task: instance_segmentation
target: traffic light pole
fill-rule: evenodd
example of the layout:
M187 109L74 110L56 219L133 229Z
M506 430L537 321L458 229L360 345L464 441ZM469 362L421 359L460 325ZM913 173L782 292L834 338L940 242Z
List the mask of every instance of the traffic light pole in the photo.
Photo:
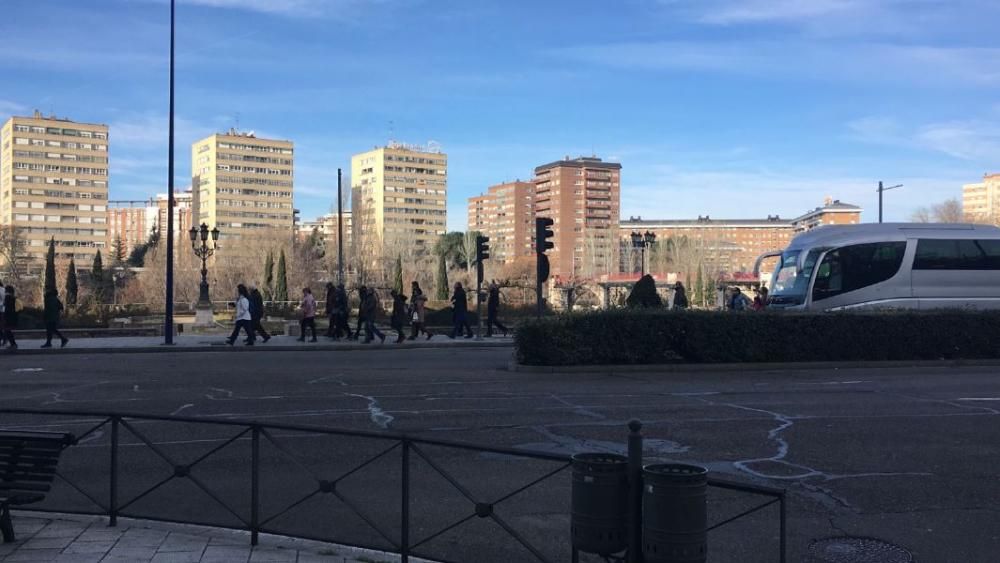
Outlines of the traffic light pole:
M536 314L538 318L542 317L544 309L543 292L543 283L541 280L542 270L541 261L546 258L543 254L537 257L536 264Z

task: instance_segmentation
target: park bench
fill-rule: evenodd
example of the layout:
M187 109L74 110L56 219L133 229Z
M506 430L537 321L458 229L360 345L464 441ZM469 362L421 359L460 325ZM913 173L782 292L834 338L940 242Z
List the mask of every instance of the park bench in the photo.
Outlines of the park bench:
M16 541L10 513L11 506L25 505L42 501L49 490L54 479L59 458L64 449L75 441L71 434L43 432L11 431L0 431L0 532L5 543Z

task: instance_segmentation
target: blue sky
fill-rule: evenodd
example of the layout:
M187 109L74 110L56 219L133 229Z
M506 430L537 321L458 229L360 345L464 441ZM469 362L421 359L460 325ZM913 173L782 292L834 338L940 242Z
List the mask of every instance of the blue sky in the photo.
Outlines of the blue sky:
M530 178L534 166L570 155L593 154L623 163L622 215L646 218L793 216L820 204L827 195L864 206L866 221L875 218L877 180L906 186L886 195L886 217L903 220L917 207L960 196L960 185L1000 170L1000 40L995 30L1000 4L991 0L178 0L177 186L190 184L190 142L233 126L296 142L296 205L307 220L329 210L334 202L337 166L349 169L350 155L394 139L414 143L438 142L449 155L449 227L463 229L467 198L500 181ZM141 199L165 190L168 11L166 0L0 0L0 116L41 111L112 126L112 199Z

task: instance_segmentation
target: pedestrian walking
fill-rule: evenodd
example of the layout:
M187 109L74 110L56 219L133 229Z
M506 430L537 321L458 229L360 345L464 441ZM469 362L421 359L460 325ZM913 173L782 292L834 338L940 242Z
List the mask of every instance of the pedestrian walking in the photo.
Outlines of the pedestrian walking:
M317 303L309 287L302 289L303 294L303 298L301 303L302 315L300 322L300 326L301 334L297 341L304 342L306 339L306 334L307 328L311 328L312 336L311 342L317 342L315 319Z
M232 334L226 340L227 344L231 346L234 344L239 335L240 330L243 330L247 336L245 344L253 347L255 340L254 332L252 328L252 319L250 313L250 304L249 293L245 285L239 284L237 288L236 311L234 321L234 328Z
M744 311L750 309L752 304L750 299L746 295L741 292L740 288L734 286L731 296L729 309L735 311Z
M423 332L426 336L427 340L431 339L433 335L426 327L425 316L426 318L426 303L428 299L421 289L417 281L413 281L411 285L411 318L412 328L410 340L414 340Z
M473 334L467 318L467 312L468 306L466 293L461 283L457 282L454 287L454 292L451 301L453 308L453 327L451 332L449 338L453 339L462 333L463 327L466 332L465 338L472 338Z
M325 306L324 312L328 320L328 327L325 336L332 339L333 338L336 325L335 317L336 301L336 288L332 282L328 282L326 285Z
M5 288L4 284L0 281L0 347L3 347L6 343L5 325L4 312L5 292Z
M352 335L348 322L349 314L349 300L343 283L339 283L336 288L335 293L334 315L335 327L333 334L335 341L345 334L347 339L351 339Z
M757 291L757 296L756 294L753 300L752 309L755 311L762 311L766 309L768 305L768 290L766 286L761 286Z
M264 302L262 294L253 283L250 287L249 297L251 321L251 332L255 334L260 334L262 338L262 342L265 343L269 341L271 337L262 325L262 320L264 313Z
M390 326L397 331L398 336L396 342L400 343L406 340L404 333L404 327L407 320L407 305L406 307L407 296L396 292L394 288L390 293L392 297L393 302L390 320Z
M363 284L359 289L359 300L357 324L354 337L354 340L360 340L361 332L364 326L364 304L368 296L368 288Z
M61 347L65 347L69 340L63 336L58 329L61 313L64 308L55 289L48 289L44 295L44 310L43 315L46 333L46 342L40 347L45 348L52 348L52 337L57 335L60 339L61 343Z
M683 310L688 308L689 304L686 294L686 290L681 281L676 281L674 288L673 310Z
M507 335L508 329L498 319L498 310L500 302L500 290L495 281L492 280L488 288L487 307L487 337L491 337L493 333L493 325L503 332L503 336Z
M361 308L364 317L365 331L366 336L364 343L370 343L374 338L374 336L378 336L383 344L386 337L378 328L375 324L379 308L378 299L374 288L368 288L363 302Z
M17 327L18 315L16 308L16 295L14 286L8 285L5 288L3 303L4 310L3 325L3 334L11 352L17 351L17 346L15 336L13 331Z

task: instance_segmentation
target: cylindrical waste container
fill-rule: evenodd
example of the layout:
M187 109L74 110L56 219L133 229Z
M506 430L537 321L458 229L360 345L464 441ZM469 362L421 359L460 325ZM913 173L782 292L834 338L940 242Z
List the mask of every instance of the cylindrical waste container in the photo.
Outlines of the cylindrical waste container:
M571 534L574 549L589 553L608 555L623 551L627 546L628 472L627 458L621 455L598 453L574 454L572 461Z
M707 470L701 467L681 464L654 464L643 467L642 525L643 529L643 554L645 563L705 563L707 556L707 502L706 498L707 484Z

